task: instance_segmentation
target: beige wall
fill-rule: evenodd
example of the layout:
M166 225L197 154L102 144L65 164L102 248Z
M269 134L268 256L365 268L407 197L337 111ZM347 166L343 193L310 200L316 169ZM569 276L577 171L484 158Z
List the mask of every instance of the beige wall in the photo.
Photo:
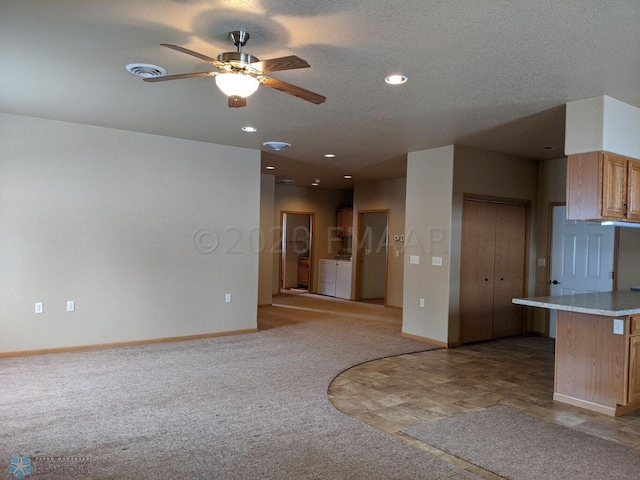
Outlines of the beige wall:
M274 212L275 192L275 176L263 174L261 178L260 203L260 224L261 240L265 239L260 243L259 270L258 306L272 305L272 282L274 259L275 254L273 246L277 239L276 232L274 228L275 222Z
M631 228L625 227L619 229L619 249L617 273L617 290L627 290L632 286L640 286L640 228Z
M337 208L345 202L345 192L339 190L281 185L275 184L274 225L277 240L277 231L281 225L281 212L315 213L315 219L312 250L313 256L310 275L310 292L317 292L317 268L318 260L322 258L334 258L340 247L340 239L336 238L335 233ZM271 288L272 294L279 294L280 256L277 252L273 257L272 283Z
M535 297L548 295L548 285L549 275L547 270L550 263L549 240L550 204L566 203L566 176L567 162L565 157L560 159L540 161L539 166L538 211L536 219L536 257L544 260L545 266L536 267ZM532 320L531 331L538 333L545 333L545 326L548 313L546 309L536 309L531 309Z
M403 284L404 266L403 243L392 240L394 235L401 235L405 233L406 178L381 181L356 183L354 187L353 199L354 213L354 236L357 231L358 211L389 210L389 236L390 242L387 269L387 305L400 308L403 304ZM353 252L353 263L359 261L354 247ZM354 270L352 292L355 292L355 268ZM397 257L395 251L399 252Z
M175 337L255 328L258 287L258 250L252 239L259 225L260 155L257 151L96 127L0 114L0 243L3 251L0 269L0 352L18 351ZM44 302L44 314L34 314L34 302ZM66 301L75 300L76 312L66 313ZM225 293L232 293L232 303L225 303Z
M525 296L532 296L534 292L535 278L535 231L537 210L538 172L538 161L494 152L456 146L454 157L454 172L452 206L450 303L449 318L449 340L455 344L459 339L460 320L459 315L461 238L463 194L471 194L531 201L531 226L529 240L528 271L528 291Z
M448 146L434 149L409 153L407 163L406 195L403 312L403 333L437 341L447 344L448 340L450 247L451 223L451 207L454 159L454 146ZM432 266L432 256L443 257L443 266ZM419 259L419 264L409 264L412 255ZM420 307L420 298L425 299L425 308Z

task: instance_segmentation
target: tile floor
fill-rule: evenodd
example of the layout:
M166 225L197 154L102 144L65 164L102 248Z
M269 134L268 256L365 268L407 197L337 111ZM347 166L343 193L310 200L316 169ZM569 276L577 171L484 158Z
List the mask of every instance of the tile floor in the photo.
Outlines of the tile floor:
M640 410L615 418L552 401L554 360L553 340L539 337L518 337L495 341L480 343L453 349L444 349L405 355L377 360L351 368L335 378L328 390L329 399L338 410L423 450L446 460L483 478L497 479L501 477L402 433L405 428L498 404L505 405L535 417L630 446L640 452Z

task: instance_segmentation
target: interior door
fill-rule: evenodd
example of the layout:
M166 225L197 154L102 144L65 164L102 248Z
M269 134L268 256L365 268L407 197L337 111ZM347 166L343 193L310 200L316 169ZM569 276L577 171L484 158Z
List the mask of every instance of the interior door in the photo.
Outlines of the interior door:
M512 303L512 298L524 296L524 283L526 252L526 205L496 204L496 212L495 245L496 243L493 312L493 338L499 338L508 336L521 335L523 328L523 307Z
M461 341L465 343L491 339L492 334L494 295L494 271L496 204L474 201L465 201L463 212L463 222L461 260L461 310L462 322Z
M563 295L613 290L614 252L615 226L604 226L596 222L589 222L570 220L566 220L566 206L553 206L552 215L552 239L550 267L551 276L550 295ZM549 335L555 339L556 325L556 312L552 310L550 314Z

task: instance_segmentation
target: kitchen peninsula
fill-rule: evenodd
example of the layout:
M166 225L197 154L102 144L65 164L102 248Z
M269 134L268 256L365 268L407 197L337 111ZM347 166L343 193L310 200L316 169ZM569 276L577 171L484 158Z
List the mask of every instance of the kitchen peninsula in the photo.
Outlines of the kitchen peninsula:
M554 400L613 416L620 416L640 407L640 291L615 291L571 295L524 298L513 298L513 304L557 310L556 352L555 359Z

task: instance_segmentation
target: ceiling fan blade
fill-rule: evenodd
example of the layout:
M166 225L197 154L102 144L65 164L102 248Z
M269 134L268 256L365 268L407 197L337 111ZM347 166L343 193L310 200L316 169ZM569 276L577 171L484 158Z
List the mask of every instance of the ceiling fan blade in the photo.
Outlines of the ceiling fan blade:
M189 73L172 75L168 75L157 77L142 78L146 82L156 82L189 78L193 78L207 76L214 76L218 74L218 72L196 72L192 73Z
M190 55L220 67L223 63L213 58L208 56L176 45L168 44L162 44L160 45L177 51L183 53Z
M325 103L326 97L302 88L276 79L269 77L261 77L261 83L266 86L297 97L315 104L320 104Z
M245 107L246 105L246 98L241 97L237 96L232 96L228 97L228 106L231 108L236 108Z
M304 60L294 55L271 59L252 63L251 66L260 72L265 73L294 69L311 67L305 60Z

